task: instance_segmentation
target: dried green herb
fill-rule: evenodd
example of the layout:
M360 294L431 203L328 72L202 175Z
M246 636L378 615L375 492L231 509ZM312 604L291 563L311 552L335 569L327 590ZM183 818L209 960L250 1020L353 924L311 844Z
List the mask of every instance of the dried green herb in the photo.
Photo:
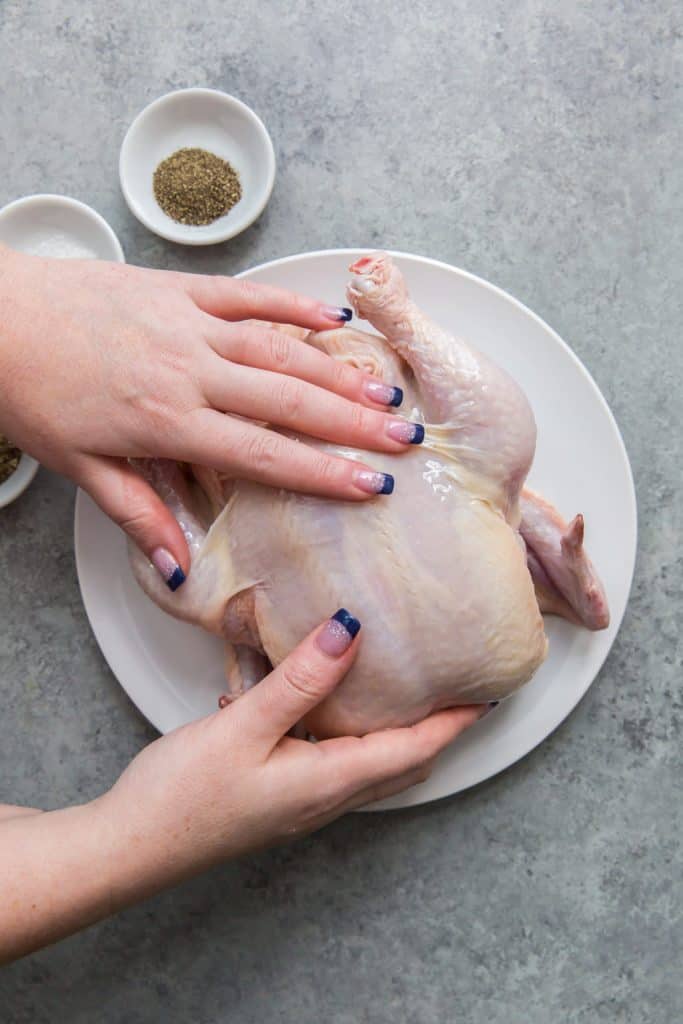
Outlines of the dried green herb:
M21 452L10 443L4 436L0 435L0 484L7 480L17 468L21 457Z
M239 176L230 163L201 148L184 148L177 151L160 163L154 172L153 187L155 198L164 212L177 222L189 225L206 225L227 213L241 198L242 192Z

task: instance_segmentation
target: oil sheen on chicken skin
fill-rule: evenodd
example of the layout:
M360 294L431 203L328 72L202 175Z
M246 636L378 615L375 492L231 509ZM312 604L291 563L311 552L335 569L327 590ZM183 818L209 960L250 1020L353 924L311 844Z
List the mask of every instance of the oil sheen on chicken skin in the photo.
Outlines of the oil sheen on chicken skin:
M546 655L547 643L521 528L520 494L534 454L536 428L528 401L510 377L485 357L432 323L410 300L403 277L388 255L378 252L353 264L347 294L357 313L382 336L347 327L307 336L308 343L404 388L403 416L425 423L425 443L398 456L346 449L301 437L304 442L395 474L395 494L358 504L299 495L197 469L189 483L175 464L153 461L138 465L177 516L191 545L192 565L187 582L171 595L143 555L130 551L136 576L147 593L166 611L226 637L228 689L236 696L284 658L307 633L342 605L364 623L359 659L336 691L311 713L304 725L317 737L363 733L380 728L412 724L440 707L501 699L529 680ZM589 562L580 550L582 588L589 569L593 615L607 612L602 589ZM558 544L544 546L558 562L565 557L560 534L563 522L550 506ZM547 565L543 571L544 600L554 587ZM575 600L570 617L583 621ZM566 598L552 594L557 609Z

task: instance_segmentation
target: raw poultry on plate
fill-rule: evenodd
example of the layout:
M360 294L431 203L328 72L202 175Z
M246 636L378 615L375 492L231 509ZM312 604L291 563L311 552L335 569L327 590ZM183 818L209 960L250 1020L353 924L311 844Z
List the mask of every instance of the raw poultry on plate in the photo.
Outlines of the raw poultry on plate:
M582 516L568 524L547 501L523 487L535 452L536 426L528 400L510 376L481 353L435 324L412 302L400 271L386 253L377 253L355 261L346 293L357 314L379 332L375 334L347 327L303 336L313 346L403 388L405 415L425 425L425 442L399 457L346 449L301 436L301 442L379 467L396 458L397 489L391 497L352 503L285 492L197 467L190 472L174 463L148 459L139 466L181 523L191 549L192 567L185 585L172 595L143 555L131 548L132 565L140 585L162 609L226 638L228 689L234 697L255 683L335 608L348 604L365 625L358 659L338 689L311 713L304 726L318 738L411 724L442 707L503 699L530 679L548 651L542 612L557 614L590 629L603 629L610 621L604 590L584 550Z

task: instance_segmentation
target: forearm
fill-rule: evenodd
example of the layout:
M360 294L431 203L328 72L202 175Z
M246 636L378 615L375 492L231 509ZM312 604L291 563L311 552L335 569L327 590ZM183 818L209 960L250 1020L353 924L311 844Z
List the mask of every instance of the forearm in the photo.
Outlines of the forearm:
M173 879L155 876L155 859L146 848L137 849L125 822L119 819L119 811L105 797L86 805L45 813L21 808L0 807L0 963L15 959L77 931L156 891Z

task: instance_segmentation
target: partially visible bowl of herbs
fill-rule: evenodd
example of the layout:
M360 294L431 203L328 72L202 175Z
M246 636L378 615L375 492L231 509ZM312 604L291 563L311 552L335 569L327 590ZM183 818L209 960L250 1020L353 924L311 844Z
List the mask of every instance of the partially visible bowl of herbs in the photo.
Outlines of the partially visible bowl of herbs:
M135 118L124 138L120 153L119 172L122 191L131 211L147 228L170 241L195 246L213 244L232 238L250 226L262 212L272 192L276 166L272 141L261 119L240 100L218 90L192 88L172 92L154 101Z
M33 480L39 467L39 463L34 459L18 449L0 433L0 508L7 506L22 494Z

